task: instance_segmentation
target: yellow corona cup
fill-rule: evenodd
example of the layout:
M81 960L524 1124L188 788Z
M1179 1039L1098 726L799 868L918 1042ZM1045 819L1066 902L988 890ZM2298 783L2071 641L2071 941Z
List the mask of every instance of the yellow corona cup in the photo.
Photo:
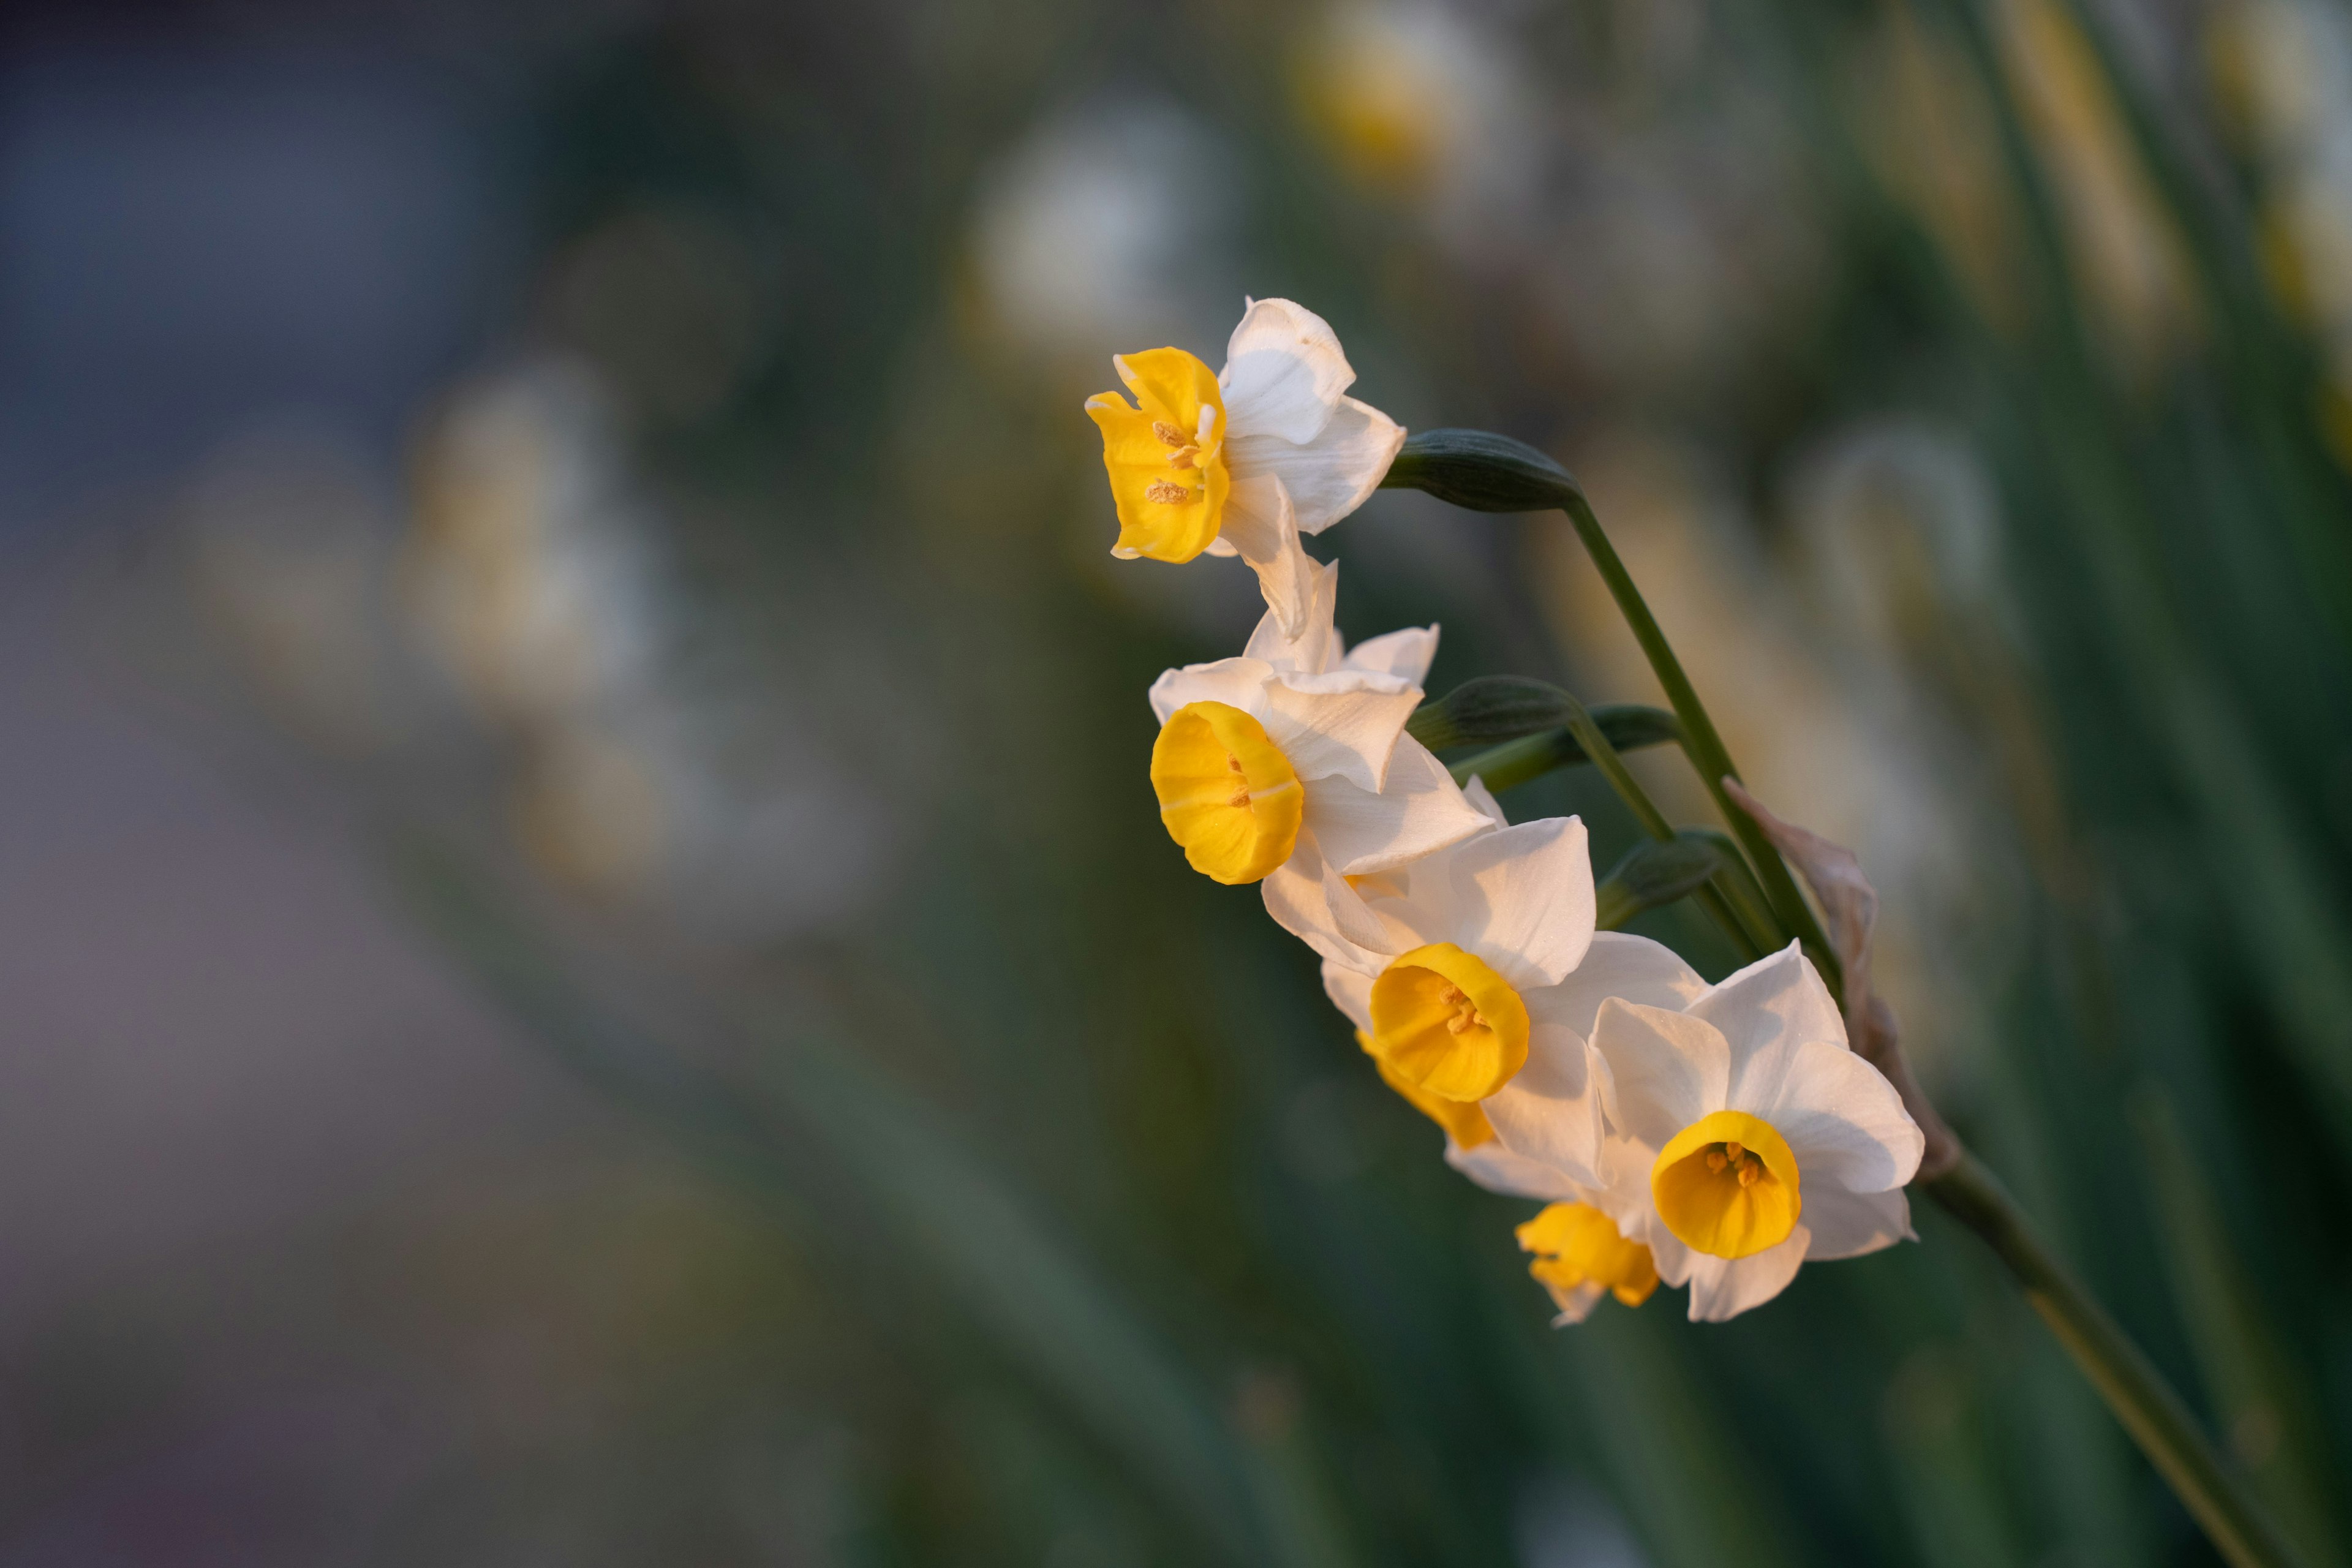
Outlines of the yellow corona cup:
M1296 772L1257 719L1228 704L1206 700L1179 709L1163 726L1151 752L1150 774L1163 823L1193 868L1223 884L1257 882L1286 860L1297 844L1306 799Z

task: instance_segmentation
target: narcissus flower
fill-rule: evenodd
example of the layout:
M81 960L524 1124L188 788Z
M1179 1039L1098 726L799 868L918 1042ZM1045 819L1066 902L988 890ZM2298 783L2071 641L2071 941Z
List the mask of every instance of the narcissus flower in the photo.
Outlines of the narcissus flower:
M1338 568L1301 558L1306 614L1294 637L1269 608L1242 657L1167 671L1151 687L1150 702L1162 726L1151 753L1150 775L1166 827L1195 869L1229 885L1260 880L1291 858L1301 844L1313 844L1317 865L1336 864L1343 874L1374 874L1479 832L1489 825L1432 753L1402 731L1422 697L1421 681L1436 646L1435 627L1408 629L1371 639L1350 654L1333 624Z
M1661 1279L1649 1247L1625 1237L1606 1212L1586 1201L1552 1202L1533 1219L1517 1226L1515 1233L1522 1249L1533 1255L1528 1272L1548 1289L1559 1310L1554 1327L1584 1321L1604 1295L1613 1295L1623 1306L1639 1307L1654 1291Z
M1356 378L1333 331L1321 318L1286 300L1253 300L1229 342L1225 367L1218 374L1187 351L1168 347L1114 357L1113 364L1136 403L1111 392L1095 395L1085 407L1099 427L1120 531L1113 554L1182 563L1205 552L1240 555L1256 571L1281 626L1293 637L1304 630L1307 610L1296 536L1318 532L1361 505L1386 473L1406 434L1382 413L1344 394Z
M1610 1135L1595 1200L1628 1238L1648 1246L1663 1280L1689 1288L1693 1321L1722 1321L1771 1299L1788 1285L1801 1263L1865 1255L1912 1236L1904 1188L1922 1157L1923 1136L1886 1079L1849 1048L1843 1021L1822 980L1794 944L1737 973L1678 1009L1613 997L1598 1009L1590 1037Z
M1483 1101L1509 1083L1528 1059L1531 1037L1590 1016L1601 999L1564 985L1594 940L1594 897L1583 825L1576 818L1554 818L1511 826L1497 826L1376 874L1353 873L1332 862L1308 837L1263 889L1270 913L1329 961L1326 983L1339 1005L1371 1037L1373 1052L1398 1078L1438 1100L1462 1103Z
M1592 1201L1598 1195L1544 1161L1528 1158L1505 1146L1480 1104L1442 1100L1399 1073L1375 1048L1371 1036L1360 1025L1355 1035L1358 1045L1372 1060L1383 1081L1444 1131L1446 1163L1488 1190L1503 1195L1547 1199L1547 1208L1516 1229L1522 1249L1534 1254L1529 1273L1549 1291L1559 1312L1555 1327L1582 1321L1603 1296L1612 1294L1626 1306L1639 1306L1654 1290L1659 1279L1647 1246L1623 1237L1613 1220ZM1327 991L1343 1011L1361 1010L1363 994L1346 971L1327 960L1322 967ZM1608 942L1612 933L1598 933L1596 943Z

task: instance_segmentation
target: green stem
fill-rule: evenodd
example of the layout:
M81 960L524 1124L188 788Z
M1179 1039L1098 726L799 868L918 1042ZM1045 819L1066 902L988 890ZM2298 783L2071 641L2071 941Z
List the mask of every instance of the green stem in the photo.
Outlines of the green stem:
M2018 1280L2028 1301L2093 1384L2115 1415L2232 1568L2298 1568L2300 1560L2222 1460L2183 1403L2134 1343L2054 1256L2005 1189L1982 1163L1965 1151L1952 1169L1921 1184L1939 1204L1988 1244Z
M1567 728L1653 838L1664 842L1675 838L1674 826L1633 774L1619 752L1579 699L1562 691L1568 710ZM1721 874L1694 892L1693 897L1723 931L1744 958L1751 962L1765 951L1758 933L1745 926L1722 884L1729 879L1727 873Z
M1751 819L1730 801L1722 786L1723 778L1740 776L1723 742L1663 632L1572 476L1543 454L1510 438L1475 431L1437 429L1411 437L1381 482L1385 488L1417 488L1465 509L1487 511L1564 510L1644 653L1684 730L1685 743L1708 792L1750 859L1779 925L1796 934L1835 995L1843 996L1843 968L1784 861Z
M2063 1267L1991 1173L1963 1149L1953 1164L1918 1184L1990 1247L2019 1281L2027 1300L2233 1568L2299 1568L2299 1560L2209 1442L2182 1402L2117 1325ZM1691 756L1759 872L1775 912L1798 932L1817 966L1843 997L1842 972L1786 865L1752 820L1726 799L1720 781L1738 773L1674 653L1574 481L1558 464L1521 443L1481 432L1440 430L1411 437L1382 484L1418 489L1470 510L1504 513L1557 508L1567 511L1654 669L1681 723Z

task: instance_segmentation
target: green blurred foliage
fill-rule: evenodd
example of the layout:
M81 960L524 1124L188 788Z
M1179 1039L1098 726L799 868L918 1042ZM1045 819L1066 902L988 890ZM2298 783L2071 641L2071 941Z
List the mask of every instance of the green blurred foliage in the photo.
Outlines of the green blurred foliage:
M2127 18L2064 4L1580 5L1476 17L1533 95L1517 133L1580 147L1485 216L1434 217L1428 190L1349 162L1389 144L1329 119L1318 16L1235 5L1101 7L692 7L584 50L545 87L533 146L551 339L595 361L635 412L635 463L663 487L696 615L788 647L789 679L824 693L833 738L908 840L886 897L848 923L712 964L667 959L661 942L534 935L533 904L437 847L400 853L415 907L562 1061L647 1117L749 1209L668 1236L639 1268L723 1274L717 1321L635 1328L730 1342L733 1394L642 1416L647 1449L536 1481L580 1507L612 1484L653 1560L697 1550L694 1460L745 1422L824 1430L823 1562L1054 1563L1618 1562L1625 1531L1646 1563L2192 1563L2209 1552L1970 1237L1923 1207L1917 1246L1804 1273L1782 1300L1721 1328L1683 1323L1671 1293L1557 1333L1510 1241L1524 1211L1448 1172L1436 1131L1383 1090L1256 896L1192 877L1153 823L1143 689L1160 668L1229 653L1250 620L1246 581L1129 589L1100 556L1111 525L1081 401L1108 368L1010 320L974 233L1006 159L1056 115L1103 139L1138 105L1186 116L1222 150L1143 199L1180 205L1160 278L1300 299L1336 322L1372 398L1410 425L1488 426L1572 457L1602 425L1638 416L1698 441L1775 544L1785 476L1825 429L1890 409L1938 422L1992 475L2000 526L1989 583L1930 570L1891 586L1876 668L1965 737L2021 879L1985 884L2000 941L1958 953L1953 1037L1928 1067L1948 1112L2243 1461L2315 1563L2340 1555L2352 1352L2343 1162L2352 1145L2352 493L2329 444L2325 347L2266 282L2256 227L2278 193L2199 74L2209 14ZM1802 279L1731 277L1764 310L1675 364L1627 368L1575 330L1607 292L1546 297L1592 228L1514 218L1564 199L1554 184L1684 124L1704 152L1764 129ZM1555 518L1465 519L1385 496L1339 531L1350 634L1442 619L1435 690L1496 672L1565 680L1592 701L1652 700L1556 641ZM2177 293L2134 319L2084 236L2084 139L2136 178ZM1510 793L1513 816L1581 811L1605 867L1638 835L1582 770ZM1716 974L1731 957L1683 905L1639 921ZM814 605L847 606L867 640L833 641ZM1906 186L1904 159L1943 156L1941 183ZM1689 240L1744 260L1732 230Z

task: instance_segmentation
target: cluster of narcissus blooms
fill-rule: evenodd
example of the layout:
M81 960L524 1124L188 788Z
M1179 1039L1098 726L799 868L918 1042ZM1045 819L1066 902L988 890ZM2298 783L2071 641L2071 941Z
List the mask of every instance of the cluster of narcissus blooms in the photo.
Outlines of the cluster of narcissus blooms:
M1292 302L1263 300L1248 306L1222 375L1174 347L1114 360L1140 408L1110 393L1091 399L1121 524L1117 553L1181 562L1224 545L1256 570L1269 609L1240 657L1164 672L1150 691L1160 729L1150 765L1165 826L1194 868L1223 883L1258 883L1272 917L1321 955L1326 987L1384 1080L1444 1129L1448 1162L1488 1189L1548 1204L1517 1235L1564 1322L1582 1321L1605 1294L1636 1306L1662 1282L1688 1289L1693 1320L1721 1321L1777 1296L1802 1263L1871 1253L1911 1235L1906 1194L1924 1139L1885 1078L1849 1048L1843 1020L1823 983L1794 943L1711 985L1666 947L1637 936L1599 930L1585 828L1573 816L1511 824L1478 779L1463 787L1405 729L1436 647L1436 627L1393 632L1347 650L1334 625L1338 567L1307 558L1298 539L1348 514L1378 486L1404 436L1390 419L1344 394L1354 375L1328 324Z

